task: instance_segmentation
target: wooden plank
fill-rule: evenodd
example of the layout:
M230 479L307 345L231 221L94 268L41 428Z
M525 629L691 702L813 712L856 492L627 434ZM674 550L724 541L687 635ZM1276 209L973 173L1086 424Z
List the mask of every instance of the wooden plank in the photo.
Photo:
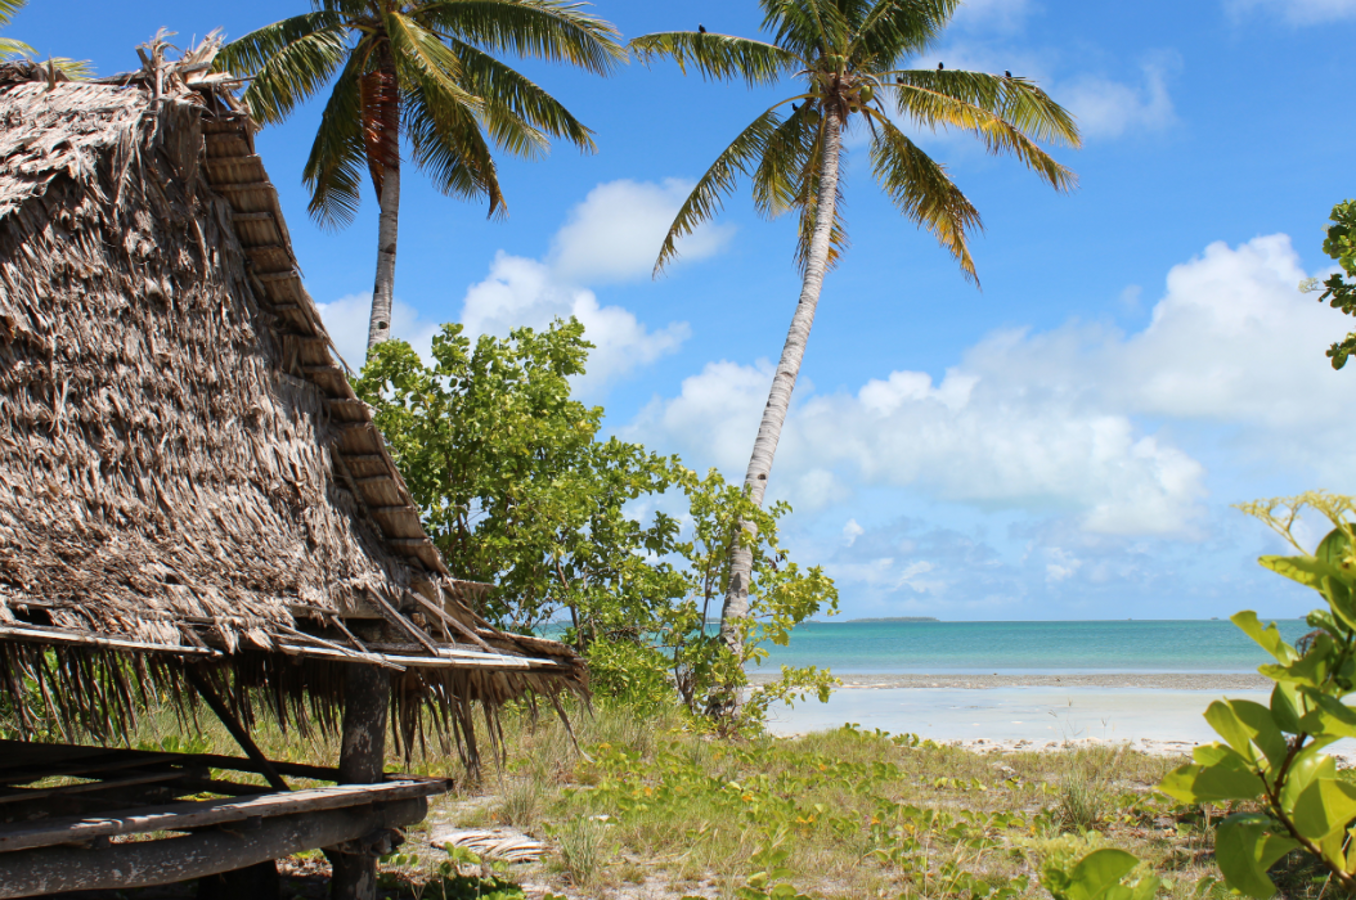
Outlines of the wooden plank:
M420 796L387 804L271 818L247 830L214 829L188 836L157 840L128 842L92 848L47 846L11 853L0 853L0 899L19 898L80 890L123 889L170 884L239 869L298 852L361 840L366 850L368 836L385 837L388 830L420 821L427 814L427 801Z
M0 638L43 643L94 646L117 650L133 650L157 652L173 655L218 658L225 656L221 651L184 645L174 646L134 640L120 637L113 637L70 629L49 628L44 626L0 624Z
M0 805L12 803L72 794L93 792L145 784L181 780L189 774L178 769L164 772L151 773L112 780L93 781L47 788L31 789L10 789L14 792L0 795Z
M32 744L28 742L4 740L0 742L0 758L4 758L13 753L25 752L27 748L38 747L57 756L66 756L74 752L96 753L129 760L131 765L155 764L171 761L176 764L191 765L261 774L255 764L248 759L212 754L175 754L113 748L95 748L78 745L52 744ZM301 764L273 761L273 765L279 773L296 777L327 781L338 781L338 769Z
M111 757L106 753L90 754L90 761L82 762L59 763L18 769L7 768L0 772L0 784L19 784L47 777L86 777L121 769L172 763L177 761L174 754L148 753L135 757Z
M342 785L251 797L192 802L186 801L113 812L97 817L70 817L0 826L0 854L23 849L86 841L98 837L171 830L176 831L240 822L256 818L267 818L427 797L446 792L451 784L445 779L406 779L401 781L374 785Z

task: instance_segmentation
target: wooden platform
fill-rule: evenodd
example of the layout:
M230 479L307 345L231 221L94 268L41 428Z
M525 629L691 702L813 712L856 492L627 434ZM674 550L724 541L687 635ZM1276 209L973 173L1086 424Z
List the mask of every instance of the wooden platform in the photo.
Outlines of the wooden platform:
M447 791L446 780L394 775L381 785L316 784L280 792L240 775L260 772L257 762L233 757L0 741L0 899L74 890L167 884L245 867L300 851L343 845L347 852L368 853L388 839L390 830L422 820L429 797ZM273 762L280 776L317 782L336 781L338 772L320 767Z

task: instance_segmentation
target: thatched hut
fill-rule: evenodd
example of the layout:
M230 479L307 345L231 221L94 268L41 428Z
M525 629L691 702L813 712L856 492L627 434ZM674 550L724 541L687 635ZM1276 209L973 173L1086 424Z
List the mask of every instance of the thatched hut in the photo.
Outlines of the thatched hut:
M380 781L387 696L396 737L407 745L432 733L476 762L476 707L493 739L496 707L513 698L587 692L581 661L559 643L496 632L473 613L478 586L456 581L420 525L419 513L363 402L356 397L301 277L275 192L253 147L254 124L232 95L230 76L210 73L213 40L175 62L164 62L162 42L148 46L141 72L97 82L71 83L54 70L25 63L0 65L0 497L0 697L8 696L23 739L0 742L0 898L79 888L162 883L246 866L309 846L335 848L336 871L354 859L354 897L389 829L422 817L424 797L447 786L428 779L397 779L365 789L344 784ZM112 748L149 692L174 697L186 711L200 697L236 734L249 759L222 760ZM247 734L259 714L295 727L344 730L339 769L270 763ZM102 748L37 742L21 697L28 695L66 732L97 736ZM270 788L211 779L208 767L264 773ZM336 787L284 793L288 775L336 782ZM188 830L191 836L119 844L123 834ZM246 852L229 829L253 828ZM206 790L217 800L183 801Z

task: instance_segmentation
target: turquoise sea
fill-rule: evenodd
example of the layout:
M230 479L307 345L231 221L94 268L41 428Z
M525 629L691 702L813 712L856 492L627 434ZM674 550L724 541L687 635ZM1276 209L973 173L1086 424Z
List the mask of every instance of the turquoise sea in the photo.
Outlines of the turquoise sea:
M768 646L770 656L761 667L775 671L782 665L827 667L839 674L917 673L921 674L972 673L1017 674L1127 672L1253 672L1270 657L1228 620L1140 621L942 622L810 622L795 628L789 647ZM1300 619L1276 621L1285 639L1292 642L1311 629Z

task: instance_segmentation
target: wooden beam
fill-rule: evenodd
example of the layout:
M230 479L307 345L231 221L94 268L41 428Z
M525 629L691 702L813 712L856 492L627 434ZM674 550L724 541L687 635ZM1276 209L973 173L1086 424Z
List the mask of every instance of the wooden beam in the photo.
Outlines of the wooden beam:
M340 770L341 776L348 783L378 783L383 779L386 729L391 690L390 674L370 665L349 665L345 674ZM330 897L334 900L376 900L376 855L341 852L331 844L326 853L332 868Z
M198 667L185 665L183 669L185 676L196 691L231 734L250 759L258 765L268 784L276 791L285 792L291 790L276 769L253 741L247 730L215 691L208 680Z
M269 794L242 799L232 798L197 802L187 801L136 808L98 817L83 818L69 817L46 819L28 823L0 824L0 860L9 852L64 843L78 843L101 837L206 827L365 805L387 803L444 793L448 787L446 779L407 779L380 784L343 785L294 791L284 794Z
M82 890L123 889L170 884L239 869L302 851L363 839L373 833L419 822L426 814L428 802L421 797L393 803L335 810L320 814L313 812L264 820L258 827L243 831L212 830L180 838L115 844L102 848L47 847L16 853L0 854L0 900ZM177 829L181 823L175 822L169 826Z

